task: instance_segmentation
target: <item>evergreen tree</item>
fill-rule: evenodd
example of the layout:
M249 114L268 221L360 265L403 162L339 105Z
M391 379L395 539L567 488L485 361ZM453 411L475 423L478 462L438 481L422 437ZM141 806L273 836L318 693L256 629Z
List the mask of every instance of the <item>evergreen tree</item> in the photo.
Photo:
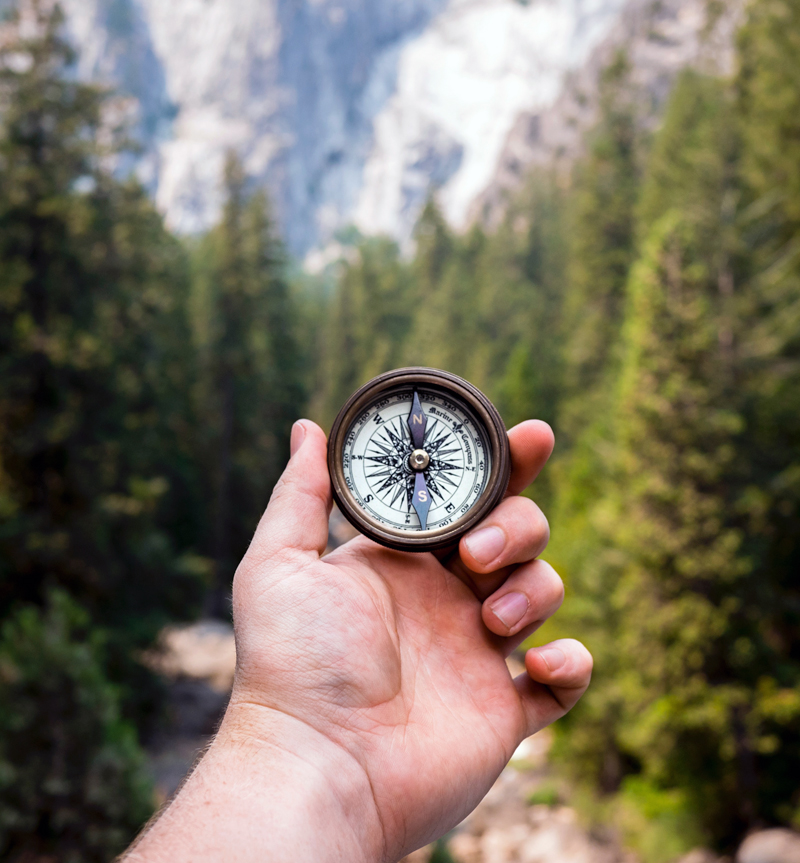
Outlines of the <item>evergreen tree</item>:
M414 312L413 327L406 352L408 365L423 365L445 369L470 379L479 386L486 383L479 380L485 370L485 360L481 355L491 343L480 316L479 299L481 285L480 262L486 239L480 228L474 227L465 238L450 237L433 203L429 203L417 229L419 247L412 268L416 281L415 292L418 299Z
M628 59L620 53L603 73L600 86L600 120L590 137L588 155L577 165L571 195L571 212L568 231L571 238L563 323L565 351L565 397L562 403L560 425L563 434L573 440L596 413L603 383L608 376L620 330L625 285L634 254L634 213L639 190L640 166L640 145Z
M198 252L194 308L195 333L200 355L201 377L198 396L199 460L209 478L206 551L215 563L216 585L209 601L209 611L220 616L227 614L227 596L235 567L243 554L286 460L290 431L304 404L302 356L297 342L296 313L285 276L284 248L276 235L264 193L247 194L242 166L234 156L229 156L225 176L227 199L220 225L209 233Z
M104 93L76 81L72 52L60 35L59 9L34 1L20 4L19 17L7 22L0 54L0 597L0 618L7 621L0 645L0 755L0 843L9 854L67 860L103 860L128 842L149 810L150 793L141 778L141 757L133 729L120 719L120 712L140 723L153 712L156 688L151 675L134 659L167 621L185 618L198 606L203 575L190 551L199 531L191 502L197 498L187 432L190 426L186 351L190 341L184 306L187 277L186 258L137 184L118 182L103 169L104 160L117 152L104 117ZM36 611L53 595L48 612Z
M434 198L430 197L423 209L414 231L415 254L412 268L416 292L424 302L429 300L439 286L452 256L454 238Z
M37 3L23 8L33 35L3 45L0 60L0 160L0 406L0 515L0 615L19 600L41 601L45 584L59 584L78 597L97 621L113 628L120 645L147 644L167 618L186 615L198 595L196 574L166 530L173 525L187 537L193 532L177 505L186 465L181 437L185 417L180 396L185 384L180 358L188 334L182 314L181 289L187 284L184 258L137 186L117 183L101 169L100 135L103 94L74 80L71 52L59 35L60 14L45 12Z
M750 262L748 292L741 300L741 315L750 321L740 347L746 372L742 384L747 394L745 410L753 439L749 455L753 468L751 491L752 515L747 536L771 581L782 583L784 622L774 627L784 642L800 623L800 603L792 587L800 564L800 425L800 300L800 81L798 63L800 7L789 0L758 0L748 7L748 16L740 35L740 69L736 81L738 119L743 140L742 155L743 200L739 220L742 247Z
M324 342L321 390L316 399L318 415L323 423L330 423L351 393L373 376L409 362L403 354L415 315L418 295L413 289L407 266L400 259L397 244L385 238L373 238L364 241L358 246L355 259L345 264L332 297L323 338Z
M562 341L561 387L556 406L556 450L549 472L551 486L558 489L553 502L553 541L548 554L567 576L568 590L575 592L574 608L599 639L610 611L605 595L604 545L596 523L598 502L603 500L612 479L610 457L613 447L614 384L619 368L619 345L626 286L636 247L636 210L641 188L642 141L637 126L637 116L628 60L621 52L601 75L598 125L587 136L588 152L575 167L571 185L566 193L564 231L569 239L559 334ZM607 790L616 788L625 769L609 736L614 734L605 719L592 732L607 755L591 769L597 785ZM593 595L594 603L581 599L580 592ZM613 716L614 706L609 703L607 716Z
M647 807L651 821L666 828L643 839L648 860L680 852L680 837L729 845L754 823L791 821L799 801L788 775L798 758L798 669L789 645L798 635L794 585L787 576L798 542L782 531L792 516L780 478L789 458L769 474L763 468L780 450L781 420L764 425L752 406L770 392L763 384L780 380L783 358L775 341L771 355L762 354L755 375L750 344L765 317L751 256L737 236L734 207L738 197L737 139L731 105L720 82L686 73L677 86L654 146L640 208L640 234L649 231L629 281L622 367L604 435L586 443L603 452L609 465L597 496L569 526L561 547L572 544L575 599L570 613L588 628L600 671L587 698L570 723L565 747L609 791L622 787L626 806ZM785 519L764 520L782 506ZM579 494L574 472L567 496Z
M553 176L549 172L535 171L512 204L502 225L488 240L481 271L483 290L482 306L491 323L494 355L491 360L492 390L505 420L509 426L532 417L540 418L554 426L563 389L563 356L561 334L566 273L566 248L563 195Z
M751 564L741 554L741 530L734 516L736 442L743 423L729 395L726 357L718 341L719 299L713 272L704 264L695 226L670 212L654 228L631 279L625 365L622 372L617 443L620 451L618 513L608 539L625 557L611 600L623 613L617 641L626 700L617 738L625 753L642 765L643 776L658 787L679 789L687 795L687 803L718 841L735 837L737 815L745 820L749 795L746 760L752 757L752 741L742 738L743 713L752 697L736 667L735 643L745 632L734 617Z

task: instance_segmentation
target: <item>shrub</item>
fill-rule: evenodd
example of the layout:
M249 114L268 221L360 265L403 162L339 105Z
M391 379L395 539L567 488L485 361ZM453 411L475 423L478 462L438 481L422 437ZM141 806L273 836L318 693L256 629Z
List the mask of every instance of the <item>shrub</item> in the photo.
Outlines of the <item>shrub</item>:
M121 719L116 688L104 676L102 635L88 628L89 617L65 592L51 591L45 610L31 605L21 606L5 621L0 632L0 858L10 861L42 857L61 863L101 863L123 849L152 811L153 795L133 726Z

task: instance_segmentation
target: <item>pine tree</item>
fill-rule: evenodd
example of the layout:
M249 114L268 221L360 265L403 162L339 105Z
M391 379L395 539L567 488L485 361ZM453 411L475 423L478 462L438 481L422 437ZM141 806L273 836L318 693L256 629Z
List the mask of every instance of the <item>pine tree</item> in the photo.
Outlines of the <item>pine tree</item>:
M743 337L741 352L746 361L744 385L748 395L746 411L753 442L750 455L753 467L751 540L773 581L779 580L787 594L794 596L791 586L800 563L800 473L800 325L800 81L798 63L800 8L787 0L759 0L749 6L747 20L740 34L740 69L736 81L738 119L743 140L742 155L743 199L739 219L743 251L750 259L748 293L742 300L741 315L751 322ZM777 627L784 641L800 620L796 613ZM789 607L798 608L794 598Z
M321 392L317 395L318 413L323 423L330 423L346 400L358 387L376 375L409 362L404 352L416 311L418 295L414 289L408 266L401 261L397 244L387 238L372 238L359 243L354 260L345 264L331 299L324 334L323 362Z
M780 518L768 521L778 500L791 520L779 478L787 463L769 474L763 468L779 450L781 420L763 424L765 385L781 379L781 351L760 358L755 375L750 344L765 320L757 267L738 233L735 206L740 193L735 161L739 151L730 100L722 83L688 73L679 80L654 146L639 212L642 252L629 280L621 368L616 391L605 411L615 419L595 442L610 465L596 498L569 527L564 542L583 546L581 566L573 569L577 597L571 613L588 628L600 671L584 704L571 719L565 747L610 791L620 788L627 807L648 806L651 820L648 857L662 859L665 839L652 825L665 824L676 854L675 835L729 846L755 823L791 821L798 807L788 765L797 763L800 704L796 688L798 669L788 646L798 633L793 588L787 574L797 547ZM764 437L766 427L779 438ZM781 536L780 550L770 542Z
M0 648L0 806L1 853L82 861L106 859L126 844L149 811L150 799L135 731L119 714L140 723L153 710L154 679L135 659L139 649L150 645L164 622L192 615L203 587L191 550L198 529L192 514L193 471L185 442L189 423L185 354L189 339L184 312L187 267L181 247L167 233L140 187L115 180L102 166L116 151L104 115L105 94L75 80L72 52L60 35L59 9L31 0L6 26L0 54L0 547L0 619L5 620Z
M201 369L197 411L200 443L197 457L211 483L206 493L210 506L205 517L210 543L204 547L216 566L216 586L209 601L209 611L220 616L227 614L227 598L235 566L243 554L285 462L292 423L301 413L305 397L302 382L304 368L296 331L296 312L285 276L285 257L263 193L247 194L242 166L232 154L228 159L225 176L227 200L220 224L206 237L197 254L195 296L195 330Z
M491 362L492 383L488 386L496 393L497 403L507 424L512 425L531 417L541 418L554 426L563 389L563 355L561 334L566 273L566 249L563 194L550 172L535 171L512 204L502 225L488 240L482 264L483 310L492 322L494 355Z
M113 628L121 644L147 644L164 620L190 612L199 584L166 530L185 519L173 506L180 495L183 370L179 358L188 334L183 322L180 291L187 281L184 258L137 185L118 183L102 170L99 146L103 93L73 80L71 51L59 35L60 15L35 3L22 9L34 34L3 46L0 79L2 110L0 207L0 510L3 520L0 557L0 615L19 599L41 601L44 585L58 583L79 597L96 619Z
M635 94L630 79L630 64L621 52L601 75L599 122L587 137L588 152L576 166L566 197L565 233L569 239L559 335L563 342L561 388L556 407L556 451L549 472L551 484L559 490L554 499L553 523L561 528L555 529L550 556L572 578L576 594L590 585L603 596L604 569L601 564L603 542L597 530L595 510L597 502L603 499L611 481L609 453L613 450L613 414L614 384L619 368L619 345L627 280L636 252L636 208L641 189L643 143L637 125ZM624 771L610 743L603 767L593 767L598 785L613 789ZM602 621L609 610L602 601L591 610L588 603L576 599L602 633ZM607 734L597 729L597 741L608 741Z
M619 634L623 673L629 683L619 741L642 764L644 776L658 786L680 788L690 794L689 804L722 840L736 833L731 824L750 793L743 776L738 776L737 755L746 760L749 742L737 741L735 724L749 696L731 663L734 642L741 633L733 618L738 593L751 565L741 554L741 530L734 517L736 441L743 425L727 386L726 356L719 343L719 299L714 276L704 264L694 225L669 212L654 228L630 281L630 310L625 332L626 354L621 383L618 443L620 450L619 515L610 538L626 557L613 599L624 612Z
M577 166L571 196L571 213L568 230L572 240L569 252L568 286L565 297L563 328L565 343L565 398L561 411L560 428L572 441L592 416L597 406L592 396L602 387L614 357L614 348L620 331L625 284L634 253L634 215L640 180L640 144L629 63L624 54L619 54L603 73L600 86L600 120L590 136L589 152Z
M479 386L484 385L485 359L481 356L490 343L480 314L479 299L481 284L480 261L485 245L485 237L480 227L475 227L463 239L449 236L438 212L431 202L417 228L420 246L412 267L416 280L415 293L418 298L414 311L413 327L406 350L407 363L445 369L470 379Z
M414 231L415 255L412 269L415 282L415 289L422 301L429 301L439 286L452 256L454 238L434 198L430 198L423 209Z

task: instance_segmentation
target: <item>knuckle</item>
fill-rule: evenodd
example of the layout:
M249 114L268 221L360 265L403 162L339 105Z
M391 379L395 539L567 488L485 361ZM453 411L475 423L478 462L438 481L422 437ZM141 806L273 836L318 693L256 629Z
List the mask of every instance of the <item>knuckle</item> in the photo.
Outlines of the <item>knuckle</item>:
M594 662L593 656L587 648L579 641L575 639L564 639L564 646L571 654L575 678L582 680L588 680L593 670Z
M519 517L527 523L534 519L538 519L538 515L541 511L537 504L529 498L520 496L516 496L510 502Z
M543 561L539 561L540 565L540 576L544 586L544 592L550 600L552 604L558 607L562 604L565 593L564 581L552 566Z
M540 540L546 545L549 540L550 534L550 528L548 520L540 508L537 505L536 526L537 534Z
M519 497L516 506L521 532L539 548L549 540L550 529L548 520L538 505L530 499Z

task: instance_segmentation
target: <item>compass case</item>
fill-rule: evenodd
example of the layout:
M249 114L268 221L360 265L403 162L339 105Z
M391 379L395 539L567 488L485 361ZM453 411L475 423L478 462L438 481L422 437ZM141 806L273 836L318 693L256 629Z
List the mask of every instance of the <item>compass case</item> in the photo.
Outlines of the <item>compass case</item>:
M434 551L454 546L462 536L478 524L505 497L510 475L510 448L504 423L498 411L483 393L464 379L445 371L422 367L412 367L390 371L372 379L351 396L336 417L329 436L327 458L334 499L341 512L354 527L369 538L387 547L403 551L422 552ZM349 429L363 412L386 395L405 389L432 391L466 405L480 424L491 454L490 472L481 494L466 513L449 525L428 530L411 531L392 528L373 519L356 501L345 480L344 461L344 447Z

